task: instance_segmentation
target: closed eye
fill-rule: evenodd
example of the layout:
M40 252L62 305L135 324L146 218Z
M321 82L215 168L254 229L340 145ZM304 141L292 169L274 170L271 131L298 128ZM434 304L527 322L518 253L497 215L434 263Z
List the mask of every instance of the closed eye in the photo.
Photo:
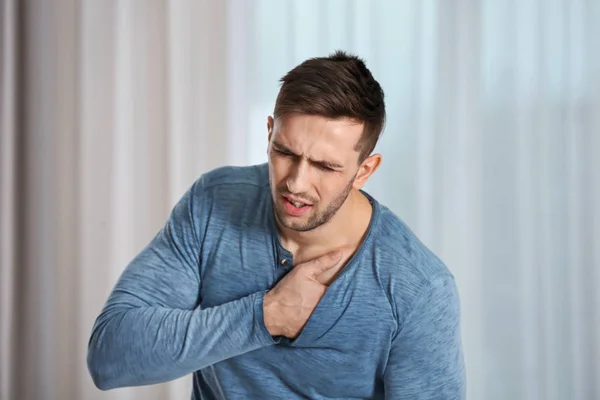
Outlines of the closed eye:
M328 172L332 172L336 171L334 169L322 164L316 163L318 164L315 164L318 168L324 171Z
M280 155L285 156L291 157L295 157L296 155L292 153L276 149L273 150Z
M331 166L327 163L313 160L309 160L311 164L315 166L322 171L327 172L339 172L338 170L339 166ZM277 147L273 146L273 151L278 155L285 157L289 157L291 158L298 159L298 155L280 147L280 145L276 145Z

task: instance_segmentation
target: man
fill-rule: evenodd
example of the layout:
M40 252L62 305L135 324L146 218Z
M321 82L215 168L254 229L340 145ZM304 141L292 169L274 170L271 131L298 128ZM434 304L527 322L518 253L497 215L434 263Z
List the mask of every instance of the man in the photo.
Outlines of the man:
M268 118L268 164L248 167L224 167L204 174L179 201L162 230L125 269L95 324L89 344L88 365L95 384L102 389L158 383L194 373L193 399L462 399L466 389L459 325L459 301L452 274L390 210L360 189L381 163L381 154L371 154L385 123L384 93L361 59L339 51L329 57L306 60L283 77L273 116Z

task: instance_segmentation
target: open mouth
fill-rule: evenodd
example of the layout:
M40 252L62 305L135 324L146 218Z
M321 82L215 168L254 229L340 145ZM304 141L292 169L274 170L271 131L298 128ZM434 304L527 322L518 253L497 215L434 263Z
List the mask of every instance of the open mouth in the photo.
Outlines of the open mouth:
M287 213L295 216L299 216L305 213L312 205L291 199L285 196L283 196L284 203Z
M290 201L288 200L291 204L298 208L301 208L308 205L309 204L307 204L300 202L294 201Z

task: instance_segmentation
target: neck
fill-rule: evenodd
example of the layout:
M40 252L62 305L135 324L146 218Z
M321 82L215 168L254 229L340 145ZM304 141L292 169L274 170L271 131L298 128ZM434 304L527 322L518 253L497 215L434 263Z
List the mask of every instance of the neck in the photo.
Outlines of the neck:
M324 224L312 230L304 232L297 231L284 227L277 221L283 246L294 254L310 249L321 250L325 252L338 248L354 244L361 239L369 224L371 217L372 208L367 198L357 190L352 190L344 203L331 219Z

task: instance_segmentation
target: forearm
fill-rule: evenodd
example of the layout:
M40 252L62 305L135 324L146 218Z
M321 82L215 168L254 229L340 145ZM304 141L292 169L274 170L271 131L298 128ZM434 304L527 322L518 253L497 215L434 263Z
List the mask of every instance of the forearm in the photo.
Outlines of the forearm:
M96 385L103 390L119 387L146 385L172 380L224 360L274 343L264 325L262 305L264 293L259 292L237 300L208 309L182 310L159 307L133 307L129 305L108 304L94 326L88 349L88 367Z

